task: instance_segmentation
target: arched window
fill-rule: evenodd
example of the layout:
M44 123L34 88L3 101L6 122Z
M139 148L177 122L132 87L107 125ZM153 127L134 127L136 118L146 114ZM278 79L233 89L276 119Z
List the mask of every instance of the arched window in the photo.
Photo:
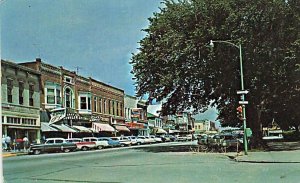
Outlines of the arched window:
M65 91L65 107L69 108L73 108L73 92L70 88L66 88Z

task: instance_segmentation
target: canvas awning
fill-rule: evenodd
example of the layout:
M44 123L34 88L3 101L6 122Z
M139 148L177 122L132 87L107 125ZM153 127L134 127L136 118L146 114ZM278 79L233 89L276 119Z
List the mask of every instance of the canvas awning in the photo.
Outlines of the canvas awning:
M155 128L154 131L155 133L162 134L167 134L167 133L164 129L160 128Z
M125 126L120 125L116 125L114 126L117 131L121 131L130 132L130 130Z
M58 125L52 124L50 125L58 129L59 131L64 132L73 133L77 132L77 131L71 128L66 125L62 124L63 125Z
M59 131L55 128L51 127L49 123L45 122L41 122L41 131L44 132L48 132Z
M92 123L92 129L97 132L104 131L111 132L115 132L115 129L113 127L108 124L100 123Z
M92 129L82 126L78 126L74 125L72 127L76 129L80 132L92 132Z

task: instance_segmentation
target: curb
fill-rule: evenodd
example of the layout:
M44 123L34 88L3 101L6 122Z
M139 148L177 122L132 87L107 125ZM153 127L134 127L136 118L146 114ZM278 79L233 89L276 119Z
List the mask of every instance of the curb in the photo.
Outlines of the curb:
M11 157L20 156L27 155L27 153L9 153L5 154L2 154L3 159L4 158Z

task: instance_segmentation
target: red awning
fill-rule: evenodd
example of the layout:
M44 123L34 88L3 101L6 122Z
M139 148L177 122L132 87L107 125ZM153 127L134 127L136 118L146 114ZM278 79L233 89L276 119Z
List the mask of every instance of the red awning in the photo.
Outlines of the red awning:
M126 123L126 126L130 129L144 129L144 124L139 123L129 122L130 123Z

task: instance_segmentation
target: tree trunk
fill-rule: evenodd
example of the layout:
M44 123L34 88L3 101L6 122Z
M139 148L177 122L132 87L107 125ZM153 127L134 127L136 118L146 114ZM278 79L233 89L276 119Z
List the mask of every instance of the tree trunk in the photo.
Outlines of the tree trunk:
M251 139L250 140L250 147L253 148L264 148L265 146L264 142L262 140L262 130L261 115L262 111L259 107L257 108L250 106L248 108L249 113L248 111L247 123L248 127L250 127L253 133L253 135Z

